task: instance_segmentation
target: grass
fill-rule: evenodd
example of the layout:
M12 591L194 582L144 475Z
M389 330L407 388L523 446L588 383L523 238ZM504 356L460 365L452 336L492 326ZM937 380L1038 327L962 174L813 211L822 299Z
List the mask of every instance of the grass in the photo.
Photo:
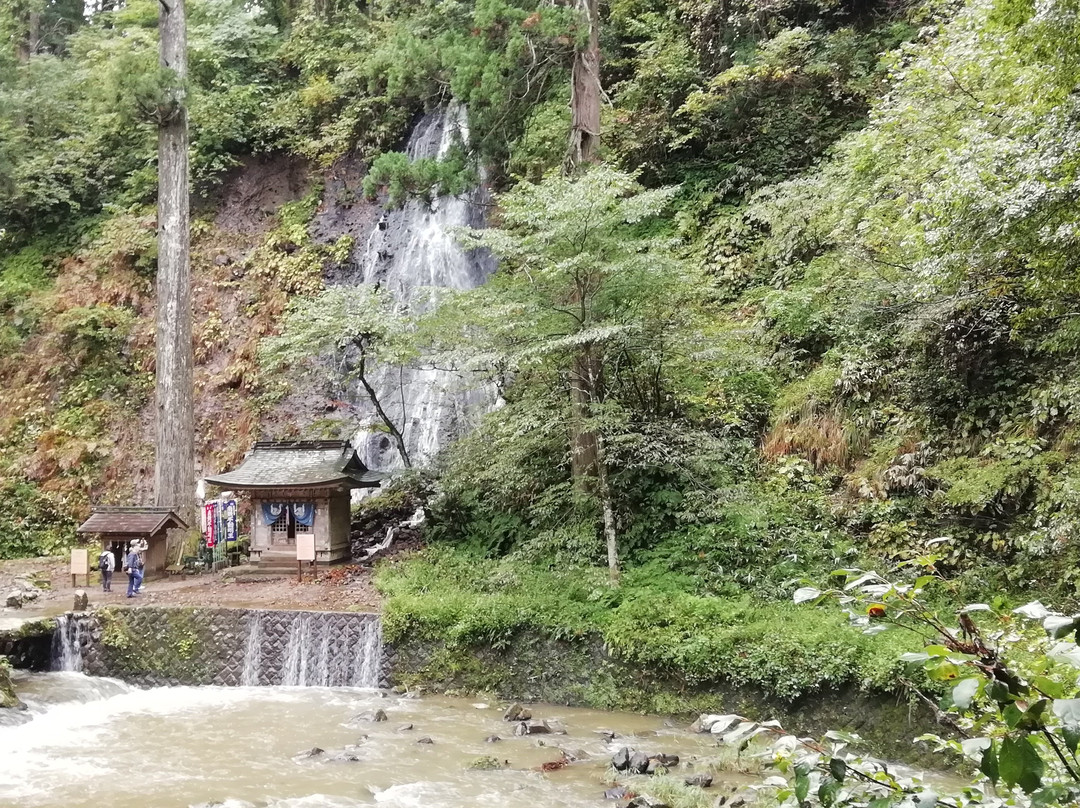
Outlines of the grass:
M684 577L653 572L648 578L627 574L621 587L609 587L603 570L588 568L555 569L508 559L484 559L447 547L431 547L421 553L381 565L375 582L386 597L383 626L390 642L404 637L439 642L451 649L473 647L508 648L523 630L556 640L600 638L611 655L651 673L669 676L690 686L724 682L736 686L750 685L783 702L833 687L856 685L867 690L892 691L899 672L898 655L919 645L917 638L899 631L867 636L849 626L846 616L838 610L756 600L749 597L698 596Z

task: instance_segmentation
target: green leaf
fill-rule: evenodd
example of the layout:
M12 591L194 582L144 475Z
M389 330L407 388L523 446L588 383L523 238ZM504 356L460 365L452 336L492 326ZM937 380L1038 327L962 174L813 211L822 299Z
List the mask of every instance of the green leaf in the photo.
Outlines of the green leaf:
M995 679L986 689L986 695L1000 705L1010 703L1013 699L1006 684Z
M797 604L816 599L822 594L820 590L813 587L801 587L795 591L793 598L794 603Z
M990 745L986 748L982 755L979 765L979 770L990 780L992 784L996 785L1000 778L996 743L991 741Z
M1002 742L998 758L999 769L1001 780L1010 787L1018 786L1028 794L1040 787L1044 766L1044 762L1028 737L1015 738L1007 737Z
M1003 708L1002 712L1002 716L1007 726L1011 729L1015 729L1024 718L1024 713L1017 707L1015 703L1010 703Z
M938 659L927 664L925 669L929 677L935 681L950 682L956 680L959 676L959 670L958 666L948 660Z
M799 803L805 802L809 792L809 778L806 773L797 770L795 780L795 792L796 798Z
M962 680L952 691L952 698L954 705L965 710L970 707L973 699L979 688L980 680L973 677Z
M830 758L829 765L829 769L832 776L838 783L843 783L847 772L847 764L842 758Z
M924 662L929 660L931 658L929 654L922 652L910 652L902 654L899 658L899 661L906 663Z
M1032 682L1033 687L1047 696L1056 699L1062 699L1065 694L1064 688L1060 683L1045 676L1035 676Z
M835 801L836 796L840 788L840 784L830 778L826 778L822 783L817 792L818 797L822 805L826 808L830 808Z

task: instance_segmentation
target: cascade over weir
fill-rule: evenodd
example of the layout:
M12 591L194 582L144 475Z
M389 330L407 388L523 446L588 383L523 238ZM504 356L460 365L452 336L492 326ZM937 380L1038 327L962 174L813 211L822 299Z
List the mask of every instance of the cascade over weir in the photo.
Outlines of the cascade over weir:
M94 676L110 676L145 685L187 684L191 685L306 686L375 688L387 684L379 615L364 613L238 609L138 607L59 616L53 639L52 668L58 671L81 671Z

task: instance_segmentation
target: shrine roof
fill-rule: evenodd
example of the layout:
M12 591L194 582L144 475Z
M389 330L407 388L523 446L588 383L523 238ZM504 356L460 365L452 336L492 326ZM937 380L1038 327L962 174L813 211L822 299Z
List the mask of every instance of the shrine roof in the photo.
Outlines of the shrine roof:
M377 487L389 474L367 469L356 453L349 441L307 441L281 442L259 441L236 469L224 473L206 477L206 482L228 489L253 489L295 487L331 487L342 486L348 488Z

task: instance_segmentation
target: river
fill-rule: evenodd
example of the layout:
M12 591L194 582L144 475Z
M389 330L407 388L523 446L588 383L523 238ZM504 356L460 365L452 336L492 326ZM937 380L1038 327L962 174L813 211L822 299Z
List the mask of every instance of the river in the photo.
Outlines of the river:
M513 725L502 721L502 705L445 697L410 698L357 688L285 687L166 687L138 689L116 680L71 673L17 674L16 688L30 710L30 721L0 727L0 806L17 808L148 808L221 805L225 808L342 808L361 806L448 808L572 808L616 804L603 801L603 790L611 785L610 755L623 744L651 753L675 753L707 770L706 758L718 751L709 736L696 735L656 717L549 706L532 706L534 718L561 720L569 734L513 737ZM540 765L561 758L560 749L572 750L584 760L556 771L540 774ZM472 771L468 766L480 756L494 756L507 767L496 771ZM374 722L358 716L381 709L388 715L386 722ZM752 782L746 776L726 775L726 787ZM326 751L309 759L301 755L315 746ZM620 736L609 742L599 731L612 730ZM347 762L332 760L343 753L360 759ZM503 741L485 742L489 735L500 735Z

